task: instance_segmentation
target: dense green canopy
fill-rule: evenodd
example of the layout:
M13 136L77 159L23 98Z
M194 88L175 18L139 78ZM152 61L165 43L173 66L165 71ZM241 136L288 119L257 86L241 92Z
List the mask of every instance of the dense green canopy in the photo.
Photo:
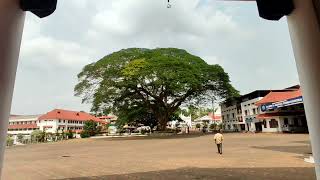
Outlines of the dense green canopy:
M172 48L146 49L133 48L119 51L106 56L97 62L85 66L82 72L78 75L79 81L75 88L75 95L83 97L83 102L92 103L92 111L98 113L107 113L111 111L127 121L135 118L138 114L150 112L154 115L160 124L161 129L165 128L167 122L170 118L177 111L181 105L207 103L208 98L214 97L218 99L223 99L235 96L239 93L231 86L228 74L224 72L223 68L218 65L208 65L205 61L198 57L190 54L184 50Z

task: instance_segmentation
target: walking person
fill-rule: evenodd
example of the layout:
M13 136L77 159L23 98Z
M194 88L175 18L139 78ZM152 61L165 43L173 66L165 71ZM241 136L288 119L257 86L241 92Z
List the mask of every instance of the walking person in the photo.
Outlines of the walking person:
M217 145L218 153L221 154L222 154L222 149L223 135L220 133L216 133L214 136L215 144Z

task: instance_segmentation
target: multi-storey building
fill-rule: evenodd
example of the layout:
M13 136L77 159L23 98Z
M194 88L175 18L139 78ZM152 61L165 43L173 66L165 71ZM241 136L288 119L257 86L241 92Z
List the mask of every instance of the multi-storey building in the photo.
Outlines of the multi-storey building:
M39 130L38 122L38 118L42 115L11 115L9 120L8 133L10 135L15 135L20 134L25 135L29 135L35 130Z
M233 102L228 102L221 104L221 109L222 121L224 125L224 129L227 131L237 131L239 130L239 126L238 115L237 101L231 101Z
M56 109L54 110L49 112L39 117L38 125L40 130L53 133L58 132L68 131L70 130L77 133L82 132L83 128L85 122L88 121L92 120L96 122L100 125L100 124L104 123L102 120L85 112L70 111L68 110Z
M106 123L111 124L115 124L118 118L117 116L113 115L109 115L105 116L102 116L98 117L98 118Z
M262 128L261 123L257 118L257 116L259 113L260 112L258 106L255 104L259 101L271 91L269 90L258 90L242 96L241 98L241 102L242 118L244 121L246 130L249 131L262 131Z
M57 133L65 132L70 130L77 134L83 130L84 122L92 120L98 123L98 125L105 124L105 121L100 120L100 119L85 112L69 111L70 110L55 109L43 115L23 116L11 116L9 121L8 134L13 135L21 134L24 135L30 135L35 130L39 130L44 131L48 133L54 133L59 132Z
M281 92L292 91L288 88L283 90L257 90L242 96L233 100L228 100L221 104L222 118L223 123L225 131L248 131L259 132L263 130L262 124L263 122L257 117L261 112L259 107L256 103L258 102L271 92Z
M271 92L263 98L263 99L256 103L261 111L261 112L257 117L262 123L262 132L307 132L308 130L306 118L304 110L302 93L300 89L291 89L284 92Z

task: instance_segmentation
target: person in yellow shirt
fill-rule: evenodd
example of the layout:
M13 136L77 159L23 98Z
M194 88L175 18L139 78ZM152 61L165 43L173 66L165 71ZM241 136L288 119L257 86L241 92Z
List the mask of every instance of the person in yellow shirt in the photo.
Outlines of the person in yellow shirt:
M217 146L219 155L220 154L222 154L222 149L223 135L220 133L216 133L214 136L215 143Z

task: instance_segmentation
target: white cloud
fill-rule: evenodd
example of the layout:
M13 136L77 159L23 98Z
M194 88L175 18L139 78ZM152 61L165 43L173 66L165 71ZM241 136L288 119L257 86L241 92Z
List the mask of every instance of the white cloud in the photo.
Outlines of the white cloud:
M39 36L39 37L31 39L24 41L21 52L22 56L22 59L27 60L35 64L38 64L40 69L43 65L54 66L63 66L69 68L78 67L90 62L90 57L89 57L92 52L89 48L82 47L81 45L74 42L70 42L56 39L49 37Z
M89 110L89 105L80 105L80 99L73 96L73 88L77 81L76 76L84 65L93 62L110 53L124 48L137 47L155 48L160 47L172 47L183 48L196 55L201 57L211 64L221 64L229 74L235 86L244 93L255 89L268 88L281 88L298 81L285 22L272 23L259 19L257 13L255 5L251 3L232 3L198 0L173 0L171 9L166 8L166 0L94 0L69 0L67 1L59 1L58 9L53 15L45 19L39 19L29 14L26 21L13 104L13 113L43 113L55 107L79 110ZM282 76L288 76L291 78L276 78ZM271 72L275 76L270 76Z

